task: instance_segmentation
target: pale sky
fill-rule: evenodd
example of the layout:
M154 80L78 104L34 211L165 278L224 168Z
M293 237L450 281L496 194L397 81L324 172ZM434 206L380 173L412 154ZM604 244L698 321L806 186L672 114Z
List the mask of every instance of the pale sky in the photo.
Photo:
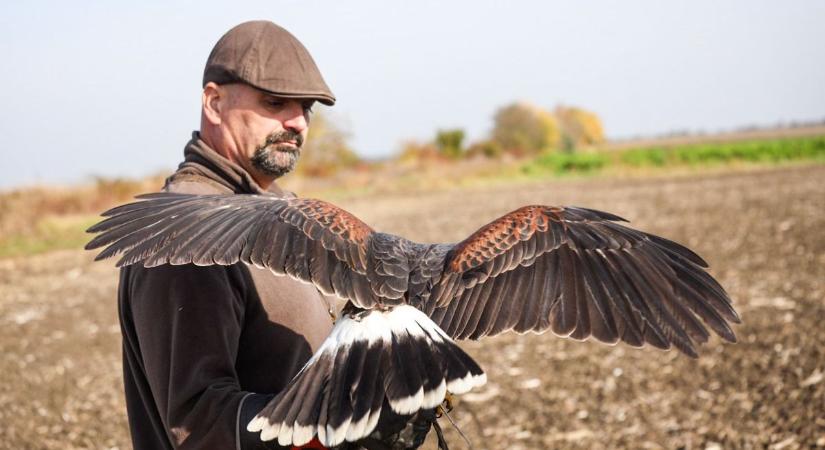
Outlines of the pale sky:
M495 109L512 101L525 100L549 109L560 103L588 108L600 115L610 138L657 134L675 130L723 130L753 124L825 119L825 1L535 1L278 1L109 1L5 1L0 4L0 101L0 134L3 138L0 189L36 183L66 183L86 180L94 175L135 177L175 169L191 131L199 127L200 87L203 65L212 46L225 31L244 20L269 19L292 31L310 51L339 102L326 113L352 133L351 143L361 156L373 158L394 154L403 139L430 139L438 128L461 127L471 140L484 137L491 127Z

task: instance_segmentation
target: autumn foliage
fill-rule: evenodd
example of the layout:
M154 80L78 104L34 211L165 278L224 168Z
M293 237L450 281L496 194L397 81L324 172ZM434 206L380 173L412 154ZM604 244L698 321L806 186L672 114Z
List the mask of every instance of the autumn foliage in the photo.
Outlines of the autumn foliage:
M563 137L562 148L567 151L573 151L577 149L591 148L605 142L605 137L601 121L595 113L577 107L557 106L554 112L554 116L558 121L561 127Z
M398 159L405 162L414 161L423 162L441 160L453 160L461 158L497 158L507 155L514 157L532 157L560 152L572 153L577 151L594 149L605 142L605 138L602 123L596 114L583 108L568 106L558 106L551 112L528 102L514 102L501 107L494 112L492 128L487 137L470 143L465 149L464 144L465 132L461 129L438 130L433 140L429 142L405 141Z
M508 105L499 109L494 116L494 125L491 135L490 140L496 143L507 152L520 156L535 155L548 150L558 149L561 139L561 133L557 119L548 112L528 103L519 102Z

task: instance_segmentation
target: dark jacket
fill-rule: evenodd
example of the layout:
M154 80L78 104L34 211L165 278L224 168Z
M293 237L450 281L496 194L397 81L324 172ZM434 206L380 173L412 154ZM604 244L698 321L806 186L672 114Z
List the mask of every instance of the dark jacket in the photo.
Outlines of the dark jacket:
M122 269L118 297L123 340L124 380L129 421L135 450L164 449L240 449L261 448L257 434L246 432L246 424L300 369L329 333L332 326L329 301L312 286L240 263L232 266L199 267L192 265L173 266L167 265L149 269L136 265ZM195 133L185 149L185 161L167 181L165 191L200 194L229 193L260 193L261 189L247 172L210 149Z

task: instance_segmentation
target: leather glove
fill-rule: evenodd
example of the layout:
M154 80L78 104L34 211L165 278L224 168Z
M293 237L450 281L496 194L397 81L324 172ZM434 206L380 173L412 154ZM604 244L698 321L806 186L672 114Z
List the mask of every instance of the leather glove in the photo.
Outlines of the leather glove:
M424 442L436 418L435 410L423 410L413 415L399 415L386 408L387 413L382 413L375 431L366 438L362 439L348 447L338 447L337 450L353 450L357 449L374 450L414 450L419 448Z

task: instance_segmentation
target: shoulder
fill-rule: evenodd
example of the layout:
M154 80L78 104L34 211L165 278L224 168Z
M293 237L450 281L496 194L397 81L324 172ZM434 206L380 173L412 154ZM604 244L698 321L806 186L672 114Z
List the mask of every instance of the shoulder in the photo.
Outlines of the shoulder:
M206 266L198 266L194 264L182 264L178 265L166 264L148 268L143 266L139 263L128 266L123 269L132 279L150 279L154 278L161 279L196 279L204 277L213 278L224 278L227 266L214 265Z
M146 268L138 264L124 268L121 280L128 288L130 294L138 297L175 293L182 296L223 295L241 298L245 297L248 289L249 281L248 270L243 263L229 266L214 265L210 266L198 266L194 264L173 265L167 264L150 268Z

